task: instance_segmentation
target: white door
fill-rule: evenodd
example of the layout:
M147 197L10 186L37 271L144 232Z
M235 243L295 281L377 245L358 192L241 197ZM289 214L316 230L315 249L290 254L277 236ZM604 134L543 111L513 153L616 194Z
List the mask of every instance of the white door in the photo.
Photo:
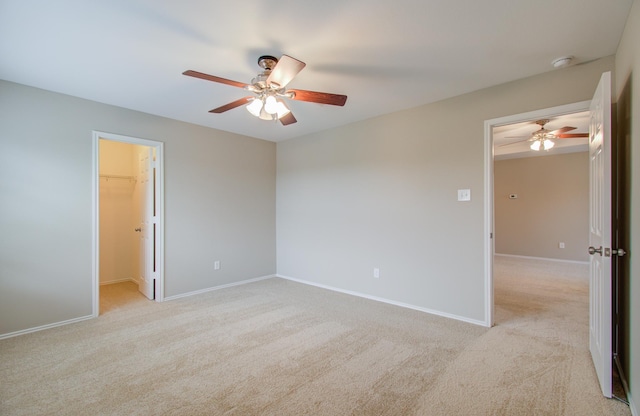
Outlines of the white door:
M154 178L155 174L153 148L144 146L140 146L138 152L138 181L140 201L140 222L136 231L140 232L139 247L140 258L138 283L140 292L150 299L155 299L155 236L156 232L155 209L155 194L154 190L155 182Z
M611 251L611 230L612 226L611 215L611 76L609 71L602 75L591 104L590 111L589 143L590 209L589 221L590 225L589 238L590 268L590 350L602 391L605 397L612 397L612 290Z

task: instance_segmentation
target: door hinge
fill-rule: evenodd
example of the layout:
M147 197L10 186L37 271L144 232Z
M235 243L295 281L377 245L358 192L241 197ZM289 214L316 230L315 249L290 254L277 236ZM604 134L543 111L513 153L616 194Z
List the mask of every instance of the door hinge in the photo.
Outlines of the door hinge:
M606 248L605 247L604 252L605 257L617 256L620 257L624 256L626 253L626 251L622 249L614 249Z
M624 249L618 248L620 249L613 249L611 250L611 254L616 256L621 257L627 254L627 253Z

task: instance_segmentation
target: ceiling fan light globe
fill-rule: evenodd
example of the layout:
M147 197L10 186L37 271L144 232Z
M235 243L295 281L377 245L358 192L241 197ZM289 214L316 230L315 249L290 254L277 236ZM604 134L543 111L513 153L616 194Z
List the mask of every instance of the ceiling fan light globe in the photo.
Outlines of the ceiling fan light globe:
M259 118L263 120L272 121L276 119L275 115L267 112L264 107L263 107L259 115Z
M283 101L279 100L278 99L277 106L277 110L276 114L278 119L290 113L290 110Z
M544 150L548 150L554 147L555 143L551 140L548 139L544 140L543 145Z
M535 140L530 146L531 149L535 151L539 151L541 146L541 144L539 140Z
M272 114L276 114L278 109L278 103L275 97L270 95L266 98L264 106L264 109L267 113Z
M263 104L261 100L257 98L254 98L251 103L246 106L247 110L253 115L257 117L260 117L261 109L262 111Z

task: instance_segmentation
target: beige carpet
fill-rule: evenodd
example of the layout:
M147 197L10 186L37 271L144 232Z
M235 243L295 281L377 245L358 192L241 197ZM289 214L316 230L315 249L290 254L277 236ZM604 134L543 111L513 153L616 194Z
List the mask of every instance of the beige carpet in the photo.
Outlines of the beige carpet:
M625 404L601 397L587 348L587 283L585 266L500 258L496 261L496 327L489 329L278 279L272 279L164 303L149 302L135 292L135 286L126 283L101 288L103 314L97 319L0 341L0 414L5 415L630 415Z

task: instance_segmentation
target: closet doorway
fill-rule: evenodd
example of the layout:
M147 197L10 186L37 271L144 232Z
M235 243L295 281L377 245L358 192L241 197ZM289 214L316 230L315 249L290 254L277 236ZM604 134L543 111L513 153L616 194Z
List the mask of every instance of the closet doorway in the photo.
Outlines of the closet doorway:
M163 204L162 143L148 140L99 132L93 132L94 156L94 272L93 315L97 316L107 310L145 299L163 301ZM101 292L105 304L101 305Z

